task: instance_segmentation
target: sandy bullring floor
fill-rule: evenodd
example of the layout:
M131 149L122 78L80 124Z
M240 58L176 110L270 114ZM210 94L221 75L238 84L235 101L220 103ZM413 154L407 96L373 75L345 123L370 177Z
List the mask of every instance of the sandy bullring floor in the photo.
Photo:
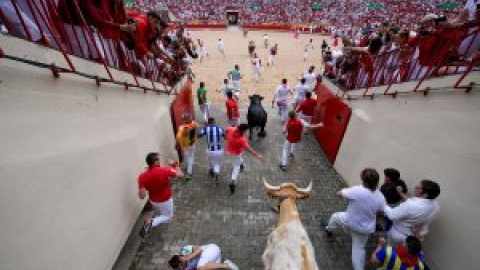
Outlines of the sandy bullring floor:
M310 65L315 65L317 74L322 69L321 44L322 40L326 40L328 44L332 45L332 39L326 36L303 34L296 40L291 32L274 32L250 31L245 39L243 36L243 32L235 27L226 31L191 31L191 35L195 40L198 38L204 41L206 48L210 55L201 62L197 60L192 67L196 76L193 90L196 90L200 81L205 81L208 92L208 96L213 105L223 103L224 97L220 94L215 92L222 84L228 71L232 69L235 64L239 64L243 79L240 99L243 105L248 100L247 96L256 93L265 96L268 105L276 88L285 77L293 88L296 85L302 74ZM248 54L247 45L252 39L256 45L256 51L262 61L262 79L259 83L254 82L251 60ZM271 67L266 66L270 50L264 48L263 36L266 32L269 37L269 47L277 43L279 47L275 65ZM304 49L309 39L313 39L315 49L310 53L306 62L303 61ZM226 58L222 56L217 49L217 42L220 37L226 44Z

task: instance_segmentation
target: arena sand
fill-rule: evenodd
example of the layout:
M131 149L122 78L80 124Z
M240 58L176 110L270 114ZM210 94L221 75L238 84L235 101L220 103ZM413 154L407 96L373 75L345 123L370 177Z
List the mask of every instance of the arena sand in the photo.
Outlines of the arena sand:
M191 35L194 40L198 38L203 41L210 56L204 58L201 63L197 58L191 67L196 75L193 88L196 103L196 91L200 82L205 82L207 91L208 100L211 106L219 107L223 110L225 98L222 93L215 92L220 88L229 71L238 63L243 77L241 82L240 103L240 108L245 109L248 104L248 95L259 94L265 97L264 106L271 106L271 101L276 88L285 77L292 88L296 86L303 73L309 66L314 65L316 73L323 72L321 49L322 40L326 40L333 51L332 45L333 41L330 37L318 35L302 34L296 40L291 32L277 32L249 31L247 37L243 37L243 31L236 28L224 31L212 30L190 31ZM257 84L254 80L251 59L248 54L247 45L252 40L256 43L256 54L262 59L262 78ZM279 47L274 67L267 67L270 48L276 43ZM310 53L306 62L303 61L304 51L305 46L311 38L314 43L314 49ZM217 42L220 37L224 41L226 49L226 57L221 56L217 48ZM263 36L266 32L269 37L269 48L265 50Z

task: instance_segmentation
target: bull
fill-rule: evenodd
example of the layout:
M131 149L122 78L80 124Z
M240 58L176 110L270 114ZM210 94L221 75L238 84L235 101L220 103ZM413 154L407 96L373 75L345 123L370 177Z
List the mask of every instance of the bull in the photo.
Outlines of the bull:
M279 186L272 186L264 180L264 184L270 197L279 199L279 220L277 226L268 236L267 245L262 257L265 270L319 270L316 262L314 250L306 231L302 225L296 204L296 199L305 199L309 197L309 193L312 188L312 181L306 189L298 188L294 183L285 183Z
M259 131L258 136L262 138L266 136L265 128L267 121L267 114L261 103L261 101L265 98L257 94L249 96L250 102L248 109L247 116L247 120L249 127L249 139L252 140L252 130L255 128L260 128L260 133Z

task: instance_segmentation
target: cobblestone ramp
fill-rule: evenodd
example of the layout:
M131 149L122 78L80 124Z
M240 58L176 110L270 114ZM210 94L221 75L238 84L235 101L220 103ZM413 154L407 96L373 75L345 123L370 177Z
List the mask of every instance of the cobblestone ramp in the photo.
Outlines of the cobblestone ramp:
M266 244L267 237L277 223L277 215L270 209L274 204L266 195L261 178L265 177L271 184L280 184L284 182L293 182L302 187L308 186L309 181L314 181L310 199L297 201L302 222L308 233L313 244L318 265L323 270L342 270L351 269L350 248L351 243L349 235L341 233L336 234L334 238L328 240L319 226L320 220L336 211L345 209L347 203L333 193L345 186L341 178L328 162L312 134L306 135L296 151L295 158L291 163L287 172L280 171L279 166L284 139L279 116L275 111L268 109L269 117L267 128L267 138L259 140L255 135L250 145L264 156L263 162L245 153L245 170L240 176L235 195L230 195L228 187L232 166L232 157L225 155L221 171L221 184L216 186L213 179L208 176L208 168L205 150L205 143L202 139L197 145L193 179L189 182L179 181L173 184L174 201L176 206L174 219L171 223L157 227L141 245L131 265L130 270L168 269L167 262L170 257L177 252L181 246L189 244L197 245L215 243L221 247L223 258L233 260L242 270L253 269L258 270L263 268L261 257ZM222 126L226 125L225 113L221 110L212 109L212 114ZM243 118L246 112L242 112Z

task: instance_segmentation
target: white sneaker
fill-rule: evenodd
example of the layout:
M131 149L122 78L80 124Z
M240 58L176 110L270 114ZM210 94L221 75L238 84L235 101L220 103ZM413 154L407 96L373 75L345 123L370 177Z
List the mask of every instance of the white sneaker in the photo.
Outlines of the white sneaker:
M227 264L230 270L239 270L238 266L237 266L232 262L229 260L225 260L224 263Z

